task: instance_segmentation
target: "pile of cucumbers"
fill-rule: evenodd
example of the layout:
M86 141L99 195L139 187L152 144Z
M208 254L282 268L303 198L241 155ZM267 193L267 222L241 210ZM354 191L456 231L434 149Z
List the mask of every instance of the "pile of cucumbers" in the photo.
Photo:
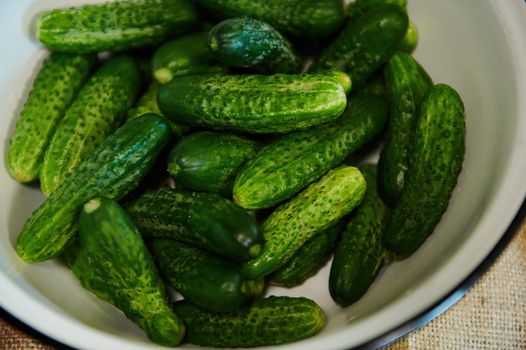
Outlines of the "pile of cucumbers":
M324 312L314 301L299 297L264 297L266 284L295 287L318 272L334 252L328 285L333 300L343 308L361 299L385 263L410 256L430 236L446 209L463 163L465 130L464 109L460 95L448 85L435 83L411 54L418 42L416 26L409 21L405 0L358 0L348 5L339 0L122 0L43 12L37 20L36 36L50 52L33 82L8 149L8 170L15 180L26 183L38 180L47 200L29 217L18 237L16 252L26 262L35 263L59 257L90 292L117 307L159 345L174 346L181 342L220 347L272 345L300 340L317 334L325 324ZM378 143L383 144L378 164L355 164L351 156ZM174 303L166 285L178 292L185 299Z

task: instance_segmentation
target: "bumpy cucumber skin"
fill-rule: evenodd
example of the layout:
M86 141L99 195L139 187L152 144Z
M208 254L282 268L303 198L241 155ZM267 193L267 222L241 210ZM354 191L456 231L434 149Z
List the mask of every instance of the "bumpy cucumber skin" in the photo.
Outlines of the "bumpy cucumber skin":
M168 157L168 171L177 184L191 190L222 194L231 197L233 184L236 176L241 168L247 161L255 156L260 147L259 143L250 139L232 134L226 134L203 131L186 136L175 145Z
M79 243L88 258L85 262L81 256L73 259L71 267L84 286L96 295L113 304L125 313L127 317L139 325L147 334L150 339L157 343L169 346L175 346L182 340L185 330L184 323L173 311L166 295L163 283L160 277L152 257L143 241L139 232L126 212L113 200L97 198L86 203L80 213L79 226ZM91 284L92 275L103 280L103 284ZM80 269L85 264L89 265L88 269Z
M45 12L39 17L37 24L37 38L48 48L55 51L85 53L92 53L106 51L121 51L129 49L159 44L168 38L183 34L191 30L197 22L198 14L193 5L185 0L139 0L137 1L118 1L99 4L91 4L65 9L58 9Z
M400 259L407 257L415 251L432 232L447 208L449 199L456 184L462 165L465 147L465 127L463 102L457 92L446 84L438 84L433 87L423 102L414 135L414 141L404 190L396 206L386 229L385 241L386 247Z
M160 271L166 281L172 285L185 299L204 310L214 312L230 312L236 309L246 302L250 297L259 295L265 286L263 280L258 281L258 290L245 290L246 280L242 275L239 266L220 257L178 241L163 239L153 239L149 244ZM256 295L249 295L255 291Z
M228 66L242 68L252 68L260 73L274 74L277 73L298 73L301 69L300 61L294 52L291 43L269 24L249 17L238 17L225 20L217 24L210 32L208 39L208 46L212 53L224 64Z
M287 75L283 74L269 75L231 75L214 74L208 75L181 77L161 86L158 103L162 112L176 122L186 123L188 125L237 130L256 133L284 133L294 130L306 128L333 120L343 113L346 103L346 95L342 86L329 77L319 74Z
M42 192L49 197L61 184L85 159L89 157L100 143L119 126L138 95L141 83L141 76L136 61L129 56L119 56L105 63L85 84L59 124L50 142L45 154L40 176Z
M372 95L360 94L350 98L347 110L341 118L330 124L286 135L262 149L257 156L248 162L238 175L234 185L234 201L241 206L248 209L258 209L270 207L290 197L342 162L348 156L381 132L387 119L387 105L382 98Z
M8 169L11 176L19 182L30 182L37 179L43 162L45 151L55 131L56 127L88 77L96 61L96 56L58 53L51 53L45 60L37 75L23 108L13 136L10 142L8 152Z
M383 202L377 191L377 169L375 165L364 165L360 169L367 183L367 191L362 203L351 216L339 242L332 262L329 280L329 289L331 296L339 305L344 307L353 303L362 297L374 280L386 253L382 240L390 210Z
M176 239L228 258L234 261L246 261L260 252L262 241L261 229L254 219L250 214L227 199L215 194L184 191L170 188L165 188L158 190L148 191L131 202L127 203L125 207L142 233L149 236Z
M398 46L399 50L404 51L408 53L411 53L417 48L419 38L418 29L413 21L409 21L409 25L406 33L402 39Z
M375 6L360 16L351 19L346 26L325 50L313 65L310 71L315 71L325 69L344 70L349 73L355 87L360 86L393 54L408 28L408 17L405 10L396 5L389 4Z
M310 337L320 332L325 323L325 316L322 309L313 301L306 298L282 297L271 296L267 298L256 300L252 305L241 308L229 314L217 314L203 311L186 301L177 302L174 307L177 314L183 319L187 326L186 340L190 343L204 346L225 347L250 347L266 345L276 345L296 341Z
M242 267L245 274L252 279L260 278L273 272L284 266L305 243L317 234L334 225L341 219L359 205L366 190L365 180L358 169L347 166L343 166L330 171L318 181L312 184L294 198L279 207L264 221L262 226L265 243L260 255L244 263Z
M152 74L155 80L161 84L164 84L170 81L175 77L180 76L197 74L225 72L226 68L220 65L207 47L208 37L208 32L199 32L197 33L192 33L165 43L156 50L152 57Z
M128 122L105 140L95 151L92 156L79 166L47 200L37 209L25 224L18 238L16 250L19 256L27 262L38 262L50 259L59 254L76 231L78 215L82 206L86 201L99 196L118 200L135 188L152 166L162 148L166 145L170 136L170 126L160 117L145 116Z
M384 71L386 86L391 104L391 116L384 145L380 156L378 181L379 185L379 190L387 204L394 206L403 191L412 145L414 141L414 132L420 111L420 105L432 86L432 80L421 65L412 57L404 52L398 52L389 59Z

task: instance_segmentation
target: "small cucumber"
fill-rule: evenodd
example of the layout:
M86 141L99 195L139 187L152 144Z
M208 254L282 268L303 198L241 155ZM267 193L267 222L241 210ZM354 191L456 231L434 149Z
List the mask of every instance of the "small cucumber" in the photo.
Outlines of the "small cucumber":
M60 185L85 159L89 157L100 143L120 125L128 110L133 104L139 92L141 81L141 77L135 60L127 56L120 56L110 60L97 70L80 91L76 99L68 109L64 117L60 122L46 151L40 175L41 187L44 194L49 197Z
M92 155L67 177L59 188L37 209L23 227L18 239L16 248L19 256L27 262L38 262L50 259L59 254L76 231L78 215L83 204L90 199L101 196L118 200L131 191L147 173L156 159L159 153L169 140L170 134L170 126L160 117L144 116L128 122L105 140L95 151Z
M367 184L367 191L362 203L352 215L337 246L331 268L329 280L329 289L331 296L335 302L344 307L353 303L362 297L372 283L386 254L382 239L389 214L389 208L384 204L377 191L377 168L373 165L365 165L360 168Z
M177 143L171 151L168 157L168 171L177 183L191 190L222 194L231 197L232 189L235 178L241 168L247 161L255 156L260 146L258 142L232 134L225 134L203 131L186 136Z
M407 31L403 38L399 44L398 47L399 50L404 51L408 53L411 53L417 48L419 38L418 29L413 21L409 21L409 23Z
M294 52L291 45L288 40L269 24L249 17L238 17L225 20L216 25L210 32L208 40L208 46L212 53L224 64L228 66L240 68L252 68L256 71L263 74L288 73L298 73L301 69L300 61Z
M231 312L239 307L252 297L256 297L263 291L264 283L262 279L255 281L248 280L242 276L239 266L218 256L211 254L178 241L163 239L155 239L150 242L150 247L161 272L167 282L175 288L185 299L204 310L214 312Z
M248 277L255 279L269 274L284 266L305 243L317 234L334 225L341 219L359 205L366 190L365 180L359 171L355 167L345 166L332 170L318 181L312 184L294 198L279 207L264 221L262 226L265 242L261 254L243 264L243 271Z
M325 316L322 309L313 301L306 298L282 297L272 296L268 298L256 300L252 305L241 308L229 314L220 314L203 311L186 301L175 302L175 311L184 321L187 326L186 340L192 344L217 347L250 347L266 345L275 345L292 342L310 337L320 332L325 323Z
M159 44L169 38L188 32L197 22L198 14L193 5L185 0L140 0L136 1L117 1L98 4L91 4L64 9L57 9L45 12L39 17L37 24L37 38L48 48L54 51L84 53L108 51L120 51Z
M406 258L415 251L432 232L447 208L449 199L456 184L462 165L465 147L465 132L464 109L463 103L458 93L452 88L444 84L439 84L432 87L422 104L419 117L413 138L414 140L404 190L396 206L386 229L385 242L387 248L399 258Z
M335 119L344 111L346 103L346 95L341 85L335 82L333 77L328 77L323 74L312 74L290 75L281 74L271 75L231 75L213 74L194 76L180 77L162 86L159 93L158 103L162 112L176 122L197 126L237 130L255 133L284 133L294 130L303 129Z
M260 254L262 239L261 230L255 220L250 214L227 199L215 194L184 191L170 188L164 188L159 190L148 191L133 201L128 203L125 207L142 233L149 236L176 239L220 255L235 261L244 261Z
M96 61L96 56L58 53L51 53L45 60L37 75L23 108L13 136L9 144L7 165L10 175L19 182L30 182L37 179L43 162L45 151L55 131L57 125L63 117L67 109L88 77Z

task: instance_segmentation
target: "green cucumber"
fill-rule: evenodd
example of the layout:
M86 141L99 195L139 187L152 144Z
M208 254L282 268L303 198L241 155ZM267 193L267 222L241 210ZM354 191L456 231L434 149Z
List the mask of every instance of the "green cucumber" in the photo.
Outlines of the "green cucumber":
M166 281L171 285L188 301L204 310L214 312L230 312L236 309L246 302L249 298L258 296L262 292L264 285L263 280L254 281L248 280L242 276L239 266L218 256L211 254L178 241L163 239L154 239L149 244L160 271Z
M168 171L177 183L190 190L222 194L231 197L233 184L236 176L241 168L247 161L255 156L260 146L258 142L232 134L225 134L203 131L186 136L175 145L168 157Z
M362 203L352 215L337 246L335 254L332 262L329 280L329 289L331 296L335 302L344 307L353 303L362 297L372 283L386 255L386 251L382 243L382 239L389 214L389 208L384 204L377 191L377 169L375 165L365 165L360 168L367 184L367 191Z
M349 99L348 108L341 118L332 123L315 128L286 135L262 149L254 159L248 161L237 177L233 188L234 201L241 206L248 209L258 209L270 207L290 197L342 162L347 157L381 132L387 119L387 106L383 99L373 95L359 94Z
M284 266L306 242L317 234L334 225L346 215L359 205L366 190L365 180L359 171L355 167L343 166L330 171L318 181L312 184L294 198L275 209L262 225L265 242L261 254L243 264L243 271L248 277L255 279L269 274Z
M404 190L394 210L386 229L385 240L386 247L399 259L407 257L415 251L433 231L448 206L449 199L456 184L462 165L465 147L465 127L463 102L457 92L446 84L439 84L432 87L422 104L419 117L413 138L412 154L410 158Z
M382 69L367 80L363 86L360 90L360 92L376 95L383 98L388 99L388 93L387 93L385 80Z
M131 191L147 173L156 159L159 153L168 141L170 136L170 126L160 117L144 116L128 122L102 143L89 158L68 176L60 187L37 209L23 227L18 239L16 248L19 256L27 262L38 262L50 259L59 254L76 232L78 215L83 204L90 199L101 196L118 200Z
M344 72L343 71L327 70L328 71L324 71L317 73L319 74L323 74L327 79L331 79L335 82L342 86L343 90L348 95L351 90L352 86L352 82L350 76Z
M208 40L208 46L212 53L224 64L228 66L240 68L252 68L258 72L265 74L286 73L298 73L301 69L301 62L295 54L289 41L269 24L249 17L238 17L225 20L216 25L210 32Z
M168 42L157 48L152 58L152 74L155 80L161 84L171 81L174 77L187 75L209 73L217 73L227 71L213 56L207 46L208 38L208 32L199 32L186 35Z
M379 163L379 174L378 178L379 190L387 204L394 206L403 191L412 146L414 139L414 131L419 115L420 105L432 86L432 80L421 65L412 57L404 52L398 52L391 57L384 69L387 90L391 103L391 117L387 131L386 140L381 153Z
M40 175L42 193L49 197L61 184L83 161L89 157L100 143L120 125L128 110L133 104L139 92L141 81L141 77L135 60L127 56L119 56L108 61L100 68L95 73L85 84L59 124L46 151Z
M350 18L354 18L362 15L369 10L374 7L380 5L387 4L391 4L399 6L400 8L407 9L407 0L357 0L349 4L347 12Z
M419 37L418 30L414 22L410 21L409 22L408 28L406 33L399 44L398 47L399 50L404 51L408 53L412 53L416 48L418 44Z
M8 171L13 178L20 182L30 182L37 179L43 162L44 154L57 125L63 117L67 109L88 77L96 61L96 57L92 55L86 55L51 53L45 60L35 79L17 123L14 135L10 141L7 158Z
M229 314L220 314L203 311L187 301L181 301L174 304L175 311L184 321L187 326L186 340L190 343L204 346L223 347L250 347L266 345L275 345L292 342L310 337L320 332L325 323L325 316L322 309L313 301L302 297L280 297L272 296L267 298L256 300L252 305L241 308Z
M294 130L303 129L335 119L344 111L346 103L346 95L341 85L335 82L333 77L320 74L287 75L283 74L269 75L232 75L213 74L207 75L181 77L161 86L158 101L161 111L175 122L196 126L238 130L256 133L284 133Z
M37 38L48 48L55 51L85 53L107 51L121 51L129 49L160 44L167 39L188 32L197 22L198 14L192 4L185 0L140 0L136 1L118 1L99 4L90 4L77 7L47 11L40 15L37 24Z
M223 256L235 261L244 261L261 253L262 237L259 226L250 214L227 199L215 194L184 191L170 188L164 188L159 190L148 191L131 202L127 203L125 207L142 233L149 236L174 239L181 241Z

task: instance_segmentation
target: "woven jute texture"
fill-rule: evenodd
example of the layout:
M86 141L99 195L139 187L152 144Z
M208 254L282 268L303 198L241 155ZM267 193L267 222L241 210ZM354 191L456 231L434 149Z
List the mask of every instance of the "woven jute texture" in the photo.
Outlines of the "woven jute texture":
M415 331L383 350L460 349L526 349L526 224L523 224L521 229L492 267L460 301L439 317L420 329ZM19 350L49 350L54 348L18 329L0 318L0 349Z

